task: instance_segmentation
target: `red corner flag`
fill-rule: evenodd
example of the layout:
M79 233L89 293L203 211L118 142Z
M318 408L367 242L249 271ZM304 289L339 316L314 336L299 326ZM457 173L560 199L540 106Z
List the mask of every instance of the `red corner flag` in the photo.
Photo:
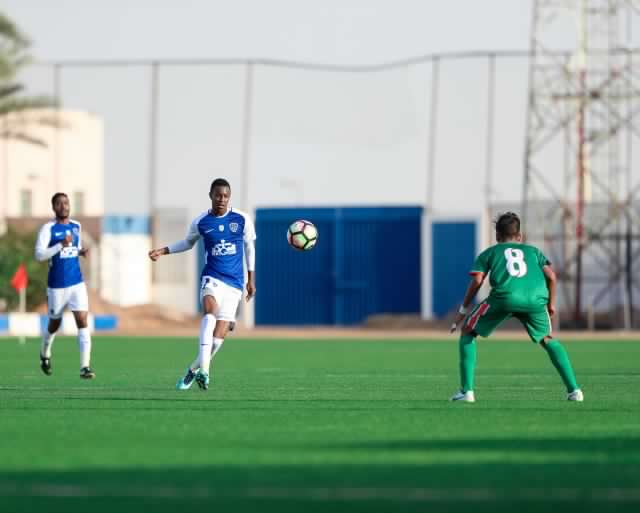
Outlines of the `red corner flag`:
M24 264L20 264L19 268L17 270L11 280L11 284L14 289L19 292L19 291L27 288L28 282L28 275Z

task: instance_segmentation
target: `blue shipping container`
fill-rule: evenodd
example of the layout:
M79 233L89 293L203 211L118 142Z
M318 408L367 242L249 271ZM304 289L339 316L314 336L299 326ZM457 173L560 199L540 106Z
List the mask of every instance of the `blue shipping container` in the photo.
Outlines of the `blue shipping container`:
M364 321L369 315L377 313L420 313L420 239L421 207L383 207L355 208L310 208L258 209L256 214L257 248L257 270L256 325L352 325ZM296 251L287 245L286 236L288 225L296 219L308 219L318 227L319 237L316 247L308 252Z

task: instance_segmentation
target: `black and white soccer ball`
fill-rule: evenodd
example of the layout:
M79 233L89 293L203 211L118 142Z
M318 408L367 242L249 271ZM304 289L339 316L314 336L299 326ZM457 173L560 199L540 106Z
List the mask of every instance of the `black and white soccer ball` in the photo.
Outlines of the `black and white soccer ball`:
M316 245L318 238L318 231L314 224L307 220L297 220L290 224L287 233L287 240L290 246L297 250L304 251L310 250Z

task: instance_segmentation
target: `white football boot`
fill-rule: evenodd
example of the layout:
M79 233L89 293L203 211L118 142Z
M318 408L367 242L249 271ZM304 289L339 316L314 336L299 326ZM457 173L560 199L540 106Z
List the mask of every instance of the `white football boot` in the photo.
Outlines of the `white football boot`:
M475 396L473 391L470 391L464 392L460 390L450 398L450 401L454 401L452 402L458 401L463 402L474 403L475 401Z
M577 389L568 394L567 399L568 401L583 402L584 398L583 391L582 393L581 389Z

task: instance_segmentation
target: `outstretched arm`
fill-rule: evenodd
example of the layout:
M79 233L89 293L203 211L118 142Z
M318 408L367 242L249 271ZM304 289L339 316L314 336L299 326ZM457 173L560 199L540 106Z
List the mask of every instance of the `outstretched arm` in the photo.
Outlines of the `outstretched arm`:
M549 292L549 298L547 308L550 316L554 315L556 311L556 292L557 280L556 275L550 265L545 265L542 269L546 279L547 285Z
M476 273L473 273L463 300L462 304L459 309L455 319L451 326L450 331L453 333L464 319L468 311L468 308L478 291L481 287L485 278L485 274L480 272Z
M156 261L161 256L173 253L180 253L192 249L200 237L196 222L194 221L190 227L186 237L182 240L168 246L152 250L147 254L152 261Z
M188 239L182 240L168 246L152 250L148 254L152 261L156 261L161 256L173 253L178 253L186 251L192 249L196 242L197 238L192 240Z
M167 246L149 251L148 255L151 260L155 262L159 257L164 255L169 254L169 250Z

